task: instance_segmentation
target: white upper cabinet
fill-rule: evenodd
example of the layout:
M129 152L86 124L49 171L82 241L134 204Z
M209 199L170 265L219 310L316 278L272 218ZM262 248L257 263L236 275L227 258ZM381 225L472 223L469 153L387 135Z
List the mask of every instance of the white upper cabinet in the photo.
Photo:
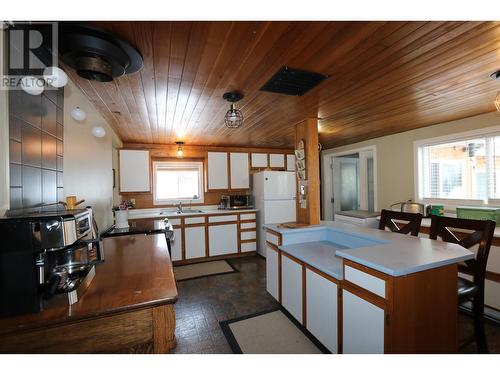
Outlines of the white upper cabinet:
M225 190L229 189L228 172L228 160L226 152L208 152L207 161L208 190Z
M150 192L150 180L149 151L139 150L119 150L120 172L120 192Z
M295 155L291 154L287 154L286 156L287 160L287 171L295 171Z
M248 153L230 153L230 185L231 189L249 189L249 162Z
M285 155L283 154L269 154L269 160L271 169L272 168L284 168L285 166Z
M251 156L251 167L254 168L264 168L268 167L268 154L266 153L252 153Z

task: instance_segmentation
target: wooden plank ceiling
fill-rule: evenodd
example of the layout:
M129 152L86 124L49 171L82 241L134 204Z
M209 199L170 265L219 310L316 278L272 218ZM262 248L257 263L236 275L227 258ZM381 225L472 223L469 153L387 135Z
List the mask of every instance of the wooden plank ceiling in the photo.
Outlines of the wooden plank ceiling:
M142 71L105 83L85 81L69 71L72 78L114 128L124 142L171 144L180 139L188 144L281 147L293 147L294 124L310 117L319 117L320 141L324 147L337 146L488 112L495 110L493 102L500 85L488 76L500 67L500 22L98 22L99 26L121 36L137 47L144 57L145 65ZM302 97L294 97L258 91L260 87L283 65L330 75L328 79ZM240 129L226 129L222 119L229 106L222 98L223 92L239 89L245 96L239 105L246 119Z

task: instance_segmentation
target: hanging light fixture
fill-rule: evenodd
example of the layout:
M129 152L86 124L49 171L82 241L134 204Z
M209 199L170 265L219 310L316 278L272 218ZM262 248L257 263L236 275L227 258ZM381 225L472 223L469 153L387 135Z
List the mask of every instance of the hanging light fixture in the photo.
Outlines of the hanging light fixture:
M178 157L183 157L183 146L184 142L180 141L177 141L176 144L178 145L177 154Z
M237 128L241 126L243 121L243 116L240 110L236 108L235 103L243 98L243 94L238 92L234 91L232 92L228 92L223 95L223 99L224 99L231 103L230 109L226 113L224 119L225 125L229 128Z

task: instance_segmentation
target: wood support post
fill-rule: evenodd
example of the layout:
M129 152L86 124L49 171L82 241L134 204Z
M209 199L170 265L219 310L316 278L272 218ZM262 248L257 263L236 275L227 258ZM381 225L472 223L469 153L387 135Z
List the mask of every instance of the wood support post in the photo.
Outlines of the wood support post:
M318 122L316 118L308 119L300 123L295 126L295 147L297 148L301 139L304 143L306 174L305 190L305 204L300 205L300 189L301 181L298 181L297 202L297 223L304 224L315 225L320 223L320 178L319 155Z
M152 309L153 337L153 351L155 354L160 353L167 353L176 346L175 333L175 313L174 306L171 304L167 305L163 305Z

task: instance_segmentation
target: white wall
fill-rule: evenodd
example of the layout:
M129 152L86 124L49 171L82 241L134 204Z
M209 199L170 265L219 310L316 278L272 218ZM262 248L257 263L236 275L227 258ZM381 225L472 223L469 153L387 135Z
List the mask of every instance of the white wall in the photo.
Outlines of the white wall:
M92 104L74 84L70 81L65 88L64 115L64 195L76 195L78 199L85 199L85 204L93 207L97 224L101 232L113 223L112 207L113 203L112 171L113 165L113 147L122 147L121 141ZM86 121L79 123L73 120L70 113L75 106L82 108L87 114ZM103 138L95 138L91 133L92 128L98 125L104 127L107 135Z
M9 209L10 204L9 191L9 130L8 91L0 90L0 216L2 216L7 209ZM4 75L7 70L7 61L6 32L0 29L0 75Z
M322 161L330 154L365 148L369 146L376 146L377 174L377 187L376 191L379 210L388 207L393 203L415 198L414 144L415 141L457 133L500 125L500 112L493 112L418 129L356 143L322 151ZM331 183L331 171L326 163L323 163L322 178L322 186L324 187ZM330 199L323 189L323 202Z

